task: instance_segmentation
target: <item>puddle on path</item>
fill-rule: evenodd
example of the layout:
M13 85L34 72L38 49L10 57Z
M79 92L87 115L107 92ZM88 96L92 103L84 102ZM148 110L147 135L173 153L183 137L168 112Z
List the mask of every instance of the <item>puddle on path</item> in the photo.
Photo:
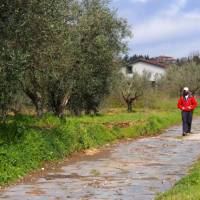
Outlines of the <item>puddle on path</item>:
M152 200L158 192L162 192L170 188L173 184L187 173L187 169L196 161L200 154L200 119L195 119L193 125L193 134L184 138L180 137L181 131L181 126L172 127L163 134L159 136L149 138L145 138L134 141L123 142L108 148L102 153L83 158L77 159L73 162L64 165L59 169L49 172L46 176L38 178L36 181L28 183L22 183L15 186L12 186L1 192L0 199L11 200L62 200L66 199L79 200L135 200Z

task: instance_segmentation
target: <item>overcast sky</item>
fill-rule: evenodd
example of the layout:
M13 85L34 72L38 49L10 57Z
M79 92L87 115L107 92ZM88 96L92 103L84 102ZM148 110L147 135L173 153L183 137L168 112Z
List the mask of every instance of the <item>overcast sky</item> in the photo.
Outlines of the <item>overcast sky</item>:
M187 56L195 51L200 51L200 0L112 0L111 4L112 8L116 8L119 16L126 18L131 27L133 33L133 37L128 42L130 50L129 51L129 55L136 54L147 54L151 56L168 55L166 56L180 57Z

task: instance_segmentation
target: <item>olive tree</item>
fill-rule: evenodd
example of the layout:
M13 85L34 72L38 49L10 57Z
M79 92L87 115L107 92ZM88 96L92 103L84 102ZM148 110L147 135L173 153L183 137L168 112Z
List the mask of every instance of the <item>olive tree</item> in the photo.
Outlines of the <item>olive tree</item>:
M73 111L77 114L84 110L87 115L92 112L96 113L102 100L109 92L110 79L111 79L117 63L119 54L126 50L126 45L122 40L129 35L129 30L126 21L117 17L116 12L109 8L108 1L102 0L84 0L79 3L80 10L77 27L78 32L78 37L75 44L76 65L74 66L74 70L72 74L75 80L69 107Z
M12 71L17 75L14 76L18 83L18 89L24 92L31 101L35 107L36 111L39 116L43 113L45 107L48 102L48 88L50 85L48 80L51 79L50 83L55 82L52 74L62 75L68 67L67 60L67 56L66 52L69 51L67 44L70 39L66 40L67 26L66 7L72 0L65 1L63 0L50 1L41 1L37 0L33 1L27 1L25 0L17 1L5 0L0 7L0 26L4 29L0 29L2 37L0 39L3 44L2 52L7 52L7 56L1 57L4 62L4 68L10 67L8 65L12 65Z
M132 76L133 77L127 77L123 75L121 75L121 79L120 79L118 87L119 93L122 97L127 106L127 110L128 112L132 112L133 110L132 108L135 101L142 97L145 93L150 88L151 84L150 80L151 74L147 72L145 72L141 75L136 72L134 72Z
M0 6L0 43L1 47L0 52L1 69L2 73L2 85L6 84L5 93L9 94L11 101L15 92L23 92L31 101L39 117L45 110L49 109L59 116L64 112L65 107L69 104L69 108L75 112L85 111L85 113L96 112L100 103L104 97L109 91L110 80L118 60L119 54L125 51L126 45L122 40L130 34L125 20L117 17L116 12L110 9L108 1L102 0L54 0L41 1L39 0L30 1L22 0L18 1L6 0ZM0 95L4 97L3 89Z

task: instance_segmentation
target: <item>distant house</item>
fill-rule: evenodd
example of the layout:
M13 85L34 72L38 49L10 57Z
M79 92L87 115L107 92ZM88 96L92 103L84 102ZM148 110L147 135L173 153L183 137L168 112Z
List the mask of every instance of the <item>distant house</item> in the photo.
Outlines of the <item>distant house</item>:
M122 72L125 76L130 77L132 77L134 72L138 72L137 73L142 75L142 74L144 71L152 73L151 74L151 76L150 81L155 82L157 78L158 78L165 74L166 70L168 66L165 64L160 63L156 61L150 60L140 59L138 60L137 60L133 63L127 66L122 68Z
M160 57L156 57L152 59L154 61L165 64L175 64L177 60L175 58L167 56L158 56Z

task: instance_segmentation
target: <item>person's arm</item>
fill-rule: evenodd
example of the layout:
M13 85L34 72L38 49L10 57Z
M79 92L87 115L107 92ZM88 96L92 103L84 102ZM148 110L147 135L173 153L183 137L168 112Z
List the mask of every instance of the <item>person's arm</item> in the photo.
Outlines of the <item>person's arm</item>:
M183 102L181 96L180 99L179 98L177 106L180 110L184 110L186 108L183 106Z
M198 104L196 99L195 98L195 97L192 98L192 102L191 109L194 110L197 106Z

